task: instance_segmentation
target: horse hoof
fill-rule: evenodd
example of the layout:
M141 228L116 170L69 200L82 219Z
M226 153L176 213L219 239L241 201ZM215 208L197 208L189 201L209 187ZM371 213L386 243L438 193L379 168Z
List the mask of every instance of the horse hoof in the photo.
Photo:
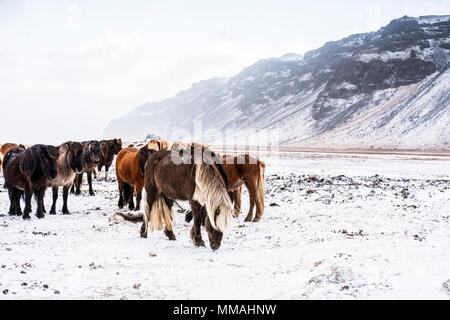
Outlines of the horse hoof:
M22 216L24 220L28 220L32 218L28 215L25 214Z
M44 214L40 213L41 214L36 214L36 217L40 219L44 218L46 216Z
M95 196L95 193L94 192L90 192L89 195L91 196Z
M172 231L169 231L165 230L164 232L166 236L167 236L169 240L176 240L176 238Z
M243 221L248 222L252 222L252 218L250 217L248 217Z
M62 211L64 215L70 215L70 214L69 210L64 210Z
M51 215L56 215L56 210L52 210L48 213Z
M140 234L141 238L147 238L147 233L145 233L141 232Z
M259 222L261 218L259 217L257 217L253 219L253 222Z
M205 247L205 243L202 239L201 241L194 241L194 245L198 247Z

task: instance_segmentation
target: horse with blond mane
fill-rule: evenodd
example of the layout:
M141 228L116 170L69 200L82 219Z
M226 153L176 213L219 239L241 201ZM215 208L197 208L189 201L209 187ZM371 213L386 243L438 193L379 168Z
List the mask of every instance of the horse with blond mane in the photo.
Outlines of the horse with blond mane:
M232 203L227 190L228 179L217 155L206 147L198 144L191 144L179 149L159 151L150 156L147 162L145 173L145 184L146 196L144 222L141 228L141 236L146 238L150 223L151 230L161 230L165 227L165 235L171 240L176 240L173 230L173 213L172 208L174 201L179 200L189 201L194 217L194 225L191 230L191 239L196 246L205 246L201 233L201 226L204 221L207 230L211 248L216 251L221 245L223 233L232 221Z

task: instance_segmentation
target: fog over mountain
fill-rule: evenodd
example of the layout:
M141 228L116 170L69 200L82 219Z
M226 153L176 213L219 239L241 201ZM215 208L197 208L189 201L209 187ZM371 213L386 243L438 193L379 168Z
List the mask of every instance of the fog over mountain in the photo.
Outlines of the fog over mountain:
M171 98L142 105L121 118L111 122L104 132L104 137L119 136L127 140L142 140L150 133L169 139L175 129L183 128L193 133L194 120L201 120L203 129L232 130L238 134L241 130L250 129L261 132L279 130L280 145L292 146L348 148L450 149L450 15L440 16L403 17L392 21L386 26L375 32L352 35L338 41L329 42L320 48L302 55L290 53L281 57L260 60L232 78L215 78L198 82Z

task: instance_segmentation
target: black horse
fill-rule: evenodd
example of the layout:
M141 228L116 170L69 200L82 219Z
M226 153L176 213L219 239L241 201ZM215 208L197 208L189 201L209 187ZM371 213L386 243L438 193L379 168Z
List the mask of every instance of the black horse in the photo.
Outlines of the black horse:
M25 196L25 208L23 214L23 219L30 219L31 207L31 199L34 193L37 203L36 217L40 218L44 218L44 206L43 199L49 182L55 180L57 176L57 162L59 155L59 151L57 147L46 145L35 145L28 149L16 148L9 151L4 158L3 167L5 182L5 187L9 190L10 204L9 215L22 215L20 204L20 198Z
M75 177L74 184L72 187L71 192L77 195L81 195L81 188L83 176L83 173L86 173L87 175L89 187L89 193L91 196L95 196L92 186L92 175L99 164L100 160L101 150L101 143L98 141L90 141L82 142L83 148L83 172Z

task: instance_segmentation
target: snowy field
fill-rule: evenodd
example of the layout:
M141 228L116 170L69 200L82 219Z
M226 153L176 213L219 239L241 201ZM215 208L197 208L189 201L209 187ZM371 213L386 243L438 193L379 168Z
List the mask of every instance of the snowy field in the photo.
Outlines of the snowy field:
M184 215L177 212L175 231L178 241L168 241L161 232L151 233L146 240L139 237L140 226L116 216L118 195L113 171L110 182L94 181L95 197L88 197L86 185L82 197L69 196L70 215L48 215L40 221L33 215L30 221L7 215L9 201L0 176L0 299L299 299L350 299L399 298L450 299L450 158L383 155L362 156L303 153L285 153L281 159L267 158L266 212L260 223L244 223L249 198L245 191L243 201L244 211L224 237L221 248L215 252L210 249L205 230L202 235L208 246L195 248L189 236L190 225L184 222ZM47 211L52 201L49 190L45 199ZM57 209L62 207L61 195Z

